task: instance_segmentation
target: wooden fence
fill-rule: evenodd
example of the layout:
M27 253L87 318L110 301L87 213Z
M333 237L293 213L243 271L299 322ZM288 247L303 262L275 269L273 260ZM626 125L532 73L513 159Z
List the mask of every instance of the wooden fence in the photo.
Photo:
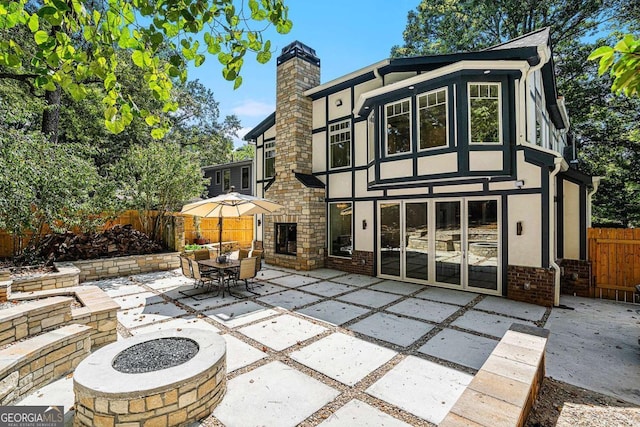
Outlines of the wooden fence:
M592 273L595 283L596 296L608 299L614 299L619 301L634 302L635 285L640 284L640 229L625 229L593 228L588 230L588 238L589 258L592 264Z
M223 242L235 242L242 247L249 247L254 239L253 234L253 217L242 217L238 218L223 218ZM113 220L109 221L97 231L100 231L111 228L117 225L132 225L135 230L144 231L141 222L139 212L135 210L129 210L121 214ZM210 243L217 243L219 238L218 218L199 218L200 236ZM173 216L182 217L184 221L184 226L185 234L184 243L187 244L193 243L198 235L196 228L197 218L191 216L174 213ZM0 258L13 256L13 239L11 235L4 230L0 230ZM163 240L172 247L176 247L176 243L167 241L173 233L163 229ZM49 229L46 225L43 234L51 233ZM26 243L31 236L29 233L25 238ZM170 226L174 225L176 221L170 221Z

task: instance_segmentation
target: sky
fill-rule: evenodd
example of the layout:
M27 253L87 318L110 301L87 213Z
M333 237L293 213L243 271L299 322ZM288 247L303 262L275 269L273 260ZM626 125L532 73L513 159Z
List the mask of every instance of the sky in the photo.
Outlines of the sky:
M392 46L403 44L402 34L406 26L408 12L418 6L419 0L284 0L289 7L289 17L293 23L293 28L288 34L282 35L271 29L265 33L264 38L271 40L273 56L267 64L258 64L253 54L247 54L241 73L244 81L239 89L233 91L233 82L227 82L221 75L221 66L215 57L209 56L201 67L189 69L189 80L197 79L213 92L215 100L219 103L221 119L234 113L241 121L242 129L239 133L240 138L275 110L275 95L276 59L283 47L297 40L314 49L321 62L321 83L324 83L389 57ZM245 143L238 138L235 142L236 148Z

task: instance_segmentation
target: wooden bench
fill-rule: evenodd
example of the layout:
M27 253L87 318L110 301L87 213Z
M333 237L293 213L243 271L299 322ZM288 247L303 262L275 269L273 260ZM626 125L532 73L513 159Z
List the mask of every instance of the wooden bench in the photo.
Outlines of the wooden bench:
M489 357L439 426L444 427L480 426L493 427L502 427L523 426L535 400L544 378L545 352L549 330L518 324L513 324L496 347Z
M83 325L71 324L60 328L13 344L0 351L0 405L7 405L18 401L32 391L60 378L73 371L82 359L88 356L91 350L91 327Z

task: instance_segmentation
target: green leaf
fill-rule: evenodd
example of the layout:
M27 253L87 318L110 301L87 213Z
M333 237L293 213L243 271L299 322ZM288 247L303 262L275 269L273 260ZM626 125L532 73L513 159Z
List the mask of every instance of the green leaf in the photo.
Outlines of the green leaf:
M157 140L161 139L165 136L166 132L167 131L163 128L156 128L152 130L151 133L152 138Z
M133 63L142 69L144 66L144 56L142 51L138 50L134 50L131 56Z
M43 17L57 13L57 9L55 7L51 6L43 6L38 10L37 15L41 17Z
M613 53L613 49L611 47L607 46L601 46L595 50L588 56L588 60L594 60L599 58L605 55L611 54Z
M259 63L264 64L268 62L271 58L271 52L269 51L261 51L257 54L256 58Z
M241 76L237 76L234 82L234 90L239 88L241 86L242 82L242 78Z
M38 31L39 27L39 19L37 14L33 14L29 19L28 24L29 29L34 33Z
M293 25L292 21L288 20L284 20L286 21L281 22L276 25L276 29L278 33L282 34L286 34L290 32L293 26Z
M34 34L34 37L36 44L41 45L48 41L49 40L49 36L46 31L40 30Z
M195 66L198 67L202 65L205 61L205 56L200 54L197 54L195 58Z
M117 79L116 78L115 74L111 73L108 73L105 78L104 81L104 85L105 89L109 91L115 87Z

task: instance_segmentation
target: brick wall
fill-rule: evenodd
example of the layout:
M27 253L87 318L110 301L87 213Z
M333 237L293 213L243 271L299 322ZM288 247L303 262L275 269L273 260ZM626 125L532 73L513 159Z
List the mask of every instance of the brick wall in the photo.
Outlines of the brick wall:
M370 276L375 276L373 259L374 261L374 252L358 251L353 251L351 259L331 257L327 257L326 264L328 268L330 268L350 273L359 274Z
M563 271L561 275L561 294L574 295L584 297L589 297L593 298L595 295L595 285L592 280L591 269L591 262L582 260L563 259L558 261Z
M554 300L554 288L555 284L554 277L554 270L550 269L509 265L507 268L507 297L510 299L539 305L549 307L553 306Z

